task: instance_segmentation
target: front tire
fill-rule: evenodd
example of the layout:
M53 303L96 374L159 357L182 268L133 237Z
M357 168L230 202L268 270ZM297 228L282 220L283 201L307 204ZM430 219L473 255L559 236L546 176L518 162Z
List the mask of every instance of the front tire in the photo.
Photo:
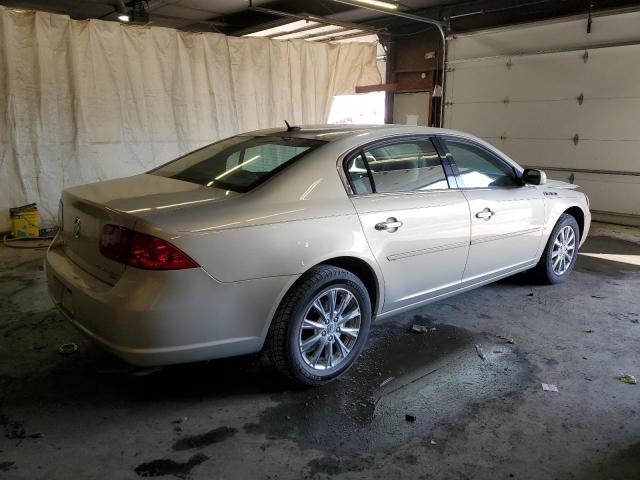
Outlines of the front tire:
M557 284L566 281L573 270L577 259L578 248L580 239L580 232L578 224L575 218L568 214L562 214L555 226L549 238L542 256L538 264L533 270L534 274L544 283L549 284Z
M284 298L273 320L267 341L268 354L278 370L299 383L311 386L321 385L336 379L347 371L357 359L366 343L371 324L371 303L366 287L356 275L339 267L319 265L307 272Z

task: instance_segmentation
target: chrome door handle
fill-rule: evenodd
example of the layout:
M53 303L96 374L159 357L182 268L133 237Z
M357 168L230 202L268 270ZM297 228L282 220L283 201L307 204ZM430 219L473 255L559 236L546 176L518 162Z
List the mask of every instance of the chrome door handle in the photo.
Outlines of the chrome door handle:
M486 221L490 220L491 218L495 213L488 207L475 214L476 218L482 219Z
M384 222L377 223L374 228L379 231L386 231L392 233L398 230L403 224L403 222L397 220L396 218L390 217Z

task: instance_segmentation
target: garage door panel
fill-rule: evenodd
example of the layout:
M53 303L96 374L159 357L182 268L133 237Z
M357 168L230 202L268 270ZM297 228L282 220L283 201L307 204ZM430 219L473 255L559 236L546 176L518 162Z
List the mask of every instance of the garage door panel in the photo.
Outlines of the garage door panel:
M633 15L605 17L616 18L607 32L603 29L609 20L598 19L598 33L589 35L570 21L522 26L468 34L451 40L449 69L447 75L445 122L446 127L470 132L494 144L522 165L546 167L549 176L566 180L572 173L574 181L591 197L593 210L640 216L640 99L640 48L637 24L640 12ZM631 173L631 175L609 175L610 171ZM591 47L586 58L580 46ZM614 46L619 40L626 43ZM603 47L608 41L613 46ZM577 133L577 144L572 140Z
M572 141L560 140L512 139L501 140L495 137L482 137L503 151L521 165L549 167L632 172L638 172L638 152L640 152L640 141L615 142L601 141L581 141L575 146Z
M575 101L557 101L527 102L455 104L447 108L451 125L455 124L455 128L462 129L461 124L469 131L479 136L487 136L516 138L559 139L572 139L577 132L581 139L598 140L628 140L637 138L640 127L640 97L624 99L619 98L590 100L580 105Z
M614 175L607 173L588 173L580 170L607 170L631 172L638 167L637 153L640 149L640 141L628 142L581 142L577 146L565 141L521 140L484 138L506 153L521 165L541 167L550 179L572 182L580 186L580 190L589 195L592 210L619 213L627 215L640 215L640 176L624 175ZM579 171L570 171L572 167ZM562 171L554 170L561 167Z
M526 56L502 57L469 61L451 64L453 69L448 76L450 92L458 103L473 102L501 101L507 96L511 101L528 100L557 100L566 99L575 100L581 92L587 100L603 98L640 97L640 82L620 82L625 78L640 78L640 45L628 45L624 46L589 50L587 63L583 57L584 51L563 52Z
M618 213L626 215L640 215L640 204L637 200L637 193L640 188L640 177L596 174L579 172L573 174L573 182L579 186L579 190L588 194L590 201L590 209L597 212ZM560 172L548 170L546 172L549 178L564 181L570 180L571 172Z
M608 42L626 42L638 39L638 26L640 22L640 11L626 11L619 14L602 16L598 17L591 32L587 32L585 25L586 19L582 15L577 18L543 22L537 22L512 28L500 28L467 34L456 34L454 41L450 42L448 55L451 60L475 58L518 53L530 53L554 49L566 50L602 44Z
M576 70L581 74L585 73L584 63L579 52L568 52L541 57L504 57L454 64L450 75L453 95L458 103L471 102L502 101L506 96L511 100L537 100L564 99L577 97L580 91L576 83ZM540 89L541 82L546 86Z

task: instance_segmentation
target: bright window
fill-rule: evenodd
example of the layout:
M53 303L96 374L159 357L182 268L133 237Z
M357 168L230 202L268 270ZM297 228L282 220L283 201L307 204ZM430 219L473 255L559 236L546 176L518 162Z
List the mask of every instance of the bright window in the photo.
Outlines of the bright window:
M344 95L340 95L334 97L329 117L328 123L333 124L384 124L385 110L385 92L371 92L366 94Z

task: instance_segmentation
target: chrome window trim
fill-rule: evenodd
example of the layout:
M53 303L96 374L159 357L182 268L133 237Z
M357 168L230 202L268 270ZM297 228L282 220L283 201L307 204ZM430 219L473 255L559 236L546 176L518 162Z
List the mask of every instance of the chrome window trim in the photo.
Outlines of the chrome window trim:
M353 193L348 196L352 197L362 198L375 197L405 196L410 195L419 195L441 193L446 193L457 190L456 188L449 188L447 189L435 189L419 191L393 192L377 192L373 193L357 194Z

